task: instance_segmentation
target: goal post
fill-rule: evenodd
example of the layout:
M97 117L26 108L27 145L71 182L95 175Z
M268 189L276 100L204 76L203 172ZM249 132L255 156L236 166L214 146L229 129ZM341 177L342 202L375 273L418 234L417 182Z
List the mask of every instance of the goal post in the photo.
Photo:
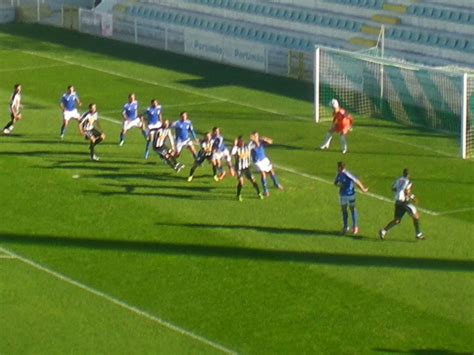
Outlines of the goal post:
M458 68L433 68L380 57L369 52L354 52L322 47L316 47L314 55L314 122L332 120L332 115L329 103L332 98L336 98L349 112L360 116L385 119L412 126L422 127L460 137L460 141L462 158L474 157L474 144L473 140L474 130L474 73L468 73Z

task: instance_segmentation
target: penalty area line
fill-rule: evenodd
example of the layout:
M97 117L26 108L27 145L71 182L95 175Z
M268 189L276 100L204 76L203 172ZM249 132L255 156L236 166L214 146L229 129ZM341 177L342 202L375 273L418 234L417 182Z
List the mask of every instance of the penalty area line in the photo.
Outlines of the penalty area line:
M327 184L333 185L333 182L323 178L317 176L299 172L299 171L290 168L275 164L272 164L276 167L281 170L297 175L310 179ZM386 202L392 203L394 202L390 199L380 195L368 192L364 194L375 199ZM433 216L437 216L441 215L441 213L434 211L429 210L422 208L417 208L422 212Z
M38 270L46 273L53 277L90 293L98 297L106 300L137 315L141 316L175 332L198 341L222 352L228 354L236 354L236 352L221 345L177 326L160 318L118 299L105 293L83 284L71 278L53 270L34 261L1 247L0 248L0 252L17 259L22 262Z

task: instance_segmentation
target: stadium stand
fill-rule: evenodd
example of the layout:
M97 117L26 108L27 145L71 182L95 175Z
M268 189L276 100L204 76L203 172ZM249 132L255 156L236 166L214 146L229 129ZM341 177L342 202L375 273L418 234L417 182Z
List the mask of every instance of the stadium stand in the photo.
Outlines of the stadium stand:
M431 65L445 65L455 63L464 66L474 67L473 60L474 6L472 1L459 1L453 6L451 2L438 0L427 0L414 3L410 0L333 0L262 2L246 0L144 0L137 2L124 2L114 8L114 13L130 23L137 19L151 27L165 23L172 26L192 28L196 30L210 32L231 38L268 45L307 52L311 52L314 45L328 46L352 50L361 50L375 45L382 25L385 25L385 55L399 57L405 60Z

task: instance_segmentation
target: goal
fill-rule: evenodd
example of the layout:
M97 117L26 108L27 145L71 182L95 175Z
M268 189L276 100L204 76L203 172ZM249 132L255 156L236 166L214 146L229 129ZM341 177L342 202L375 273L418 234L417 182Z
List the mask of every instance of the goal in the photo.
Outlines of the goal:
M315 122L333 119L328 103L332 98L336 98L349 112L366 117L382 118L403 124L422 127L458 136L460 140L462 158L473 158L474 151L474 73L469 73L459 68L432 68L379 57L368 53L354 52L320 47L315 48L314 86Z

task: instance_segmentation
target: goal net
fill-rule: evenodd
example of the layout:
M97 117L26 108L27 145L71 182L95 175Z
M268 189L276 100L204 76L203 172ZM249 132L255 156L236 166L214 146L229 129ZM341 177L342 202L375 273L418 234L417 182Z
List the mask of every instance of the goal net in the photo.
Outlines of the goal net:
M315 51L314 87L315 93L315 122L333 119L328 102L333 98L339 99L340 105L352 113L367 117L381 118L398 122L402 124L422 127L455 135L460 137L462 158L466 158L474 156L473 132L474 128L474 75L455 68L431 68L378 57L369 53L354 52L318 47Z

